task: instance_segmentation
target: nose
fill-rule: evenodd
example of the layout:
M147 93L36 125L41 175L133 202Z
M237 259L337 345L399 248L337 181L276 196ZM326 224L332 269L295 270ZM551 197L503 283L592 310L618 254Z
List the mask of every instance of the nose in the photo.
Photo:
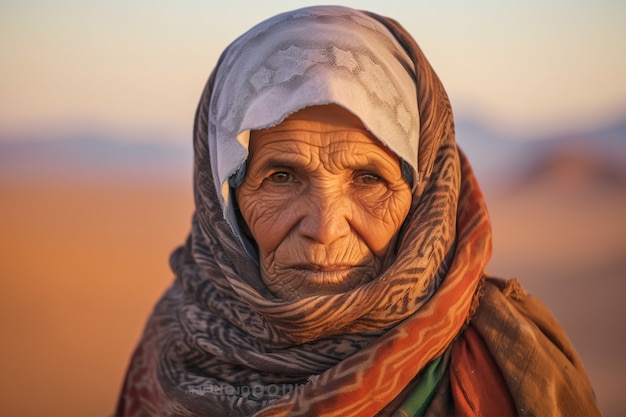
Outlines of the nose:
M298 226L298 230L301 236L311 239L322 244L330 244L346 236L350 233L350 225L349 221L350 209L350 202L341 192L331 192L327 189L319 192L310 193L304 201L303 214Z

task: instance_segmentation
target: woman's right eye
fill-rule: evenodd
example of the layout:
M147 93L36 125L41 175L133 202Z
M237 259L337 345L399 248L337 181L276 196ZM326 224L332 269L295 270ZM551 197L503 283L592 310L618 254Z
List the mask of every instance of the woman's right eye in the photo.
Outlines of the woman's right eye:
M277 172L273 173L267 178L272 182L275 183L286 183L290 181L291 177L290 173L282 171Z

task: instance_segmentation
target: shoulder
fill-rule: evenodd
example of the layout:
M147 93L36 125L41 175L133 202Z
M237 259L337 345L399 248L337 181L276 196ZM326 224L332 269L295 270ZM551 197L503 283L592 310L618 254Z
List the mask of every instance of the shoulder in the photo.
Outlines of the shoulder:
M562 327L544 304L536 298L526 293L518 281L489 278L485 282L483 294L471 323L483 338L490 352L501 371L513 397L519 414L560 415L600 415L591 385L581 361Z

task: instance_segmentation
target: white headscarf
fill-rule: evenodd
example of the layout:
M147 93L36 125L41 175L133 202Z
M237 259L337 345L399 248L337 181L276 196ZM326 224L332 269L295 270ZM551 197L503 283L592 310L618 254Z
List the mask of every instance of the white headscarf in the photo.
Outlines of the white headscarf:
M417 186L419 122L414 65L408 55L385 26L364 13L337 6L327 6L304 9L276 16L258 25L233 42L221 55L209 110L210 125L208 137L213 176L225 217L236 235L240 235L232 205L230 189L241 184L245 170L250 131L275 125L291 114L308 106L335 103L345 108L357 116L371 133L401 158L404 176L412 183L413 187Z

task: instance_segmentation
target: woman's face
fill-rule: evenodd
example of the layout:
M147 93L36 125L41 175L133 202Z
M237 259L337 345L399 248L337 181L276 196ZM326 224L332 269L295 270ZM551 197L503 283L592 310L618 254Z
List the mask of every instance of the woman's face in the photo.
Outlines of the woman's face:
M399 229L408 213L412 196L411 188L402 176L398 157L378 142L364 127L359 119L339 106L326 105L306 108L294 114L275 127L251 132L245 181L236 191L236 197L244 220L259 249L262 278L271 292L284 299L297 299L315 294L343 292L378 276L388 265Z

